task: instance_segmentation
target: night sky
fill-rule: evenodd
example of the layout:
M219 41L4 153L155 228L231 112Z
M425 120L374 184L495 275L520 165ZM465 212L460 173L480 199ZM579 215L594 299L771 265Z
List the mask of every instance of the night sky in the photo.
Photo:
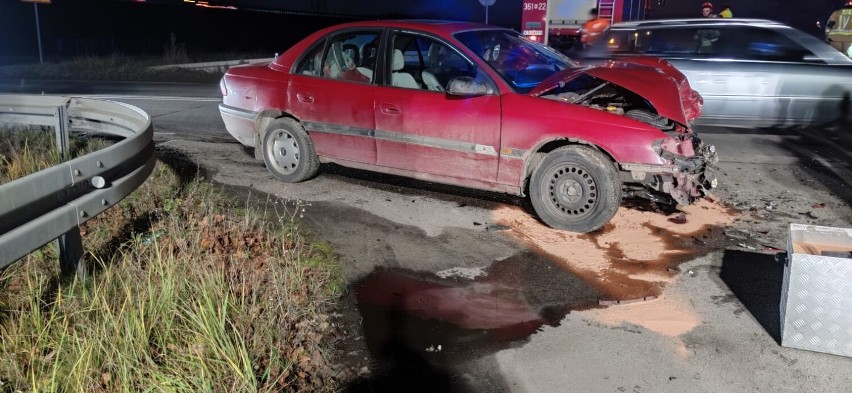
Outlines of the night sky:
M131 0L52 0L52 4L39 6L43 48L46 58L52 60L88 54L97 55L117 52L131 54L159 54L172 33L193 52L213 51L224 52L280 52L311 32L328 25L355 20L390 18L438 18L484 22L485 10L476 0L208 0L211 5L236 6L238 10L208 9L190 5L180 0L149 0L142 2ZM820 35L815 22L825 20L832 10L843 5L843 0L728 0L735 16L773 19L786 23L815 35ZM33 4L14 0L0 0L0 65L37 59L37 46ZM489 10L489 23L519 29L521 0L498 0ZM699 16L701 0L666 0L666 6L653 11L650 18L683 17ZM299 16L280 12L293 11Z

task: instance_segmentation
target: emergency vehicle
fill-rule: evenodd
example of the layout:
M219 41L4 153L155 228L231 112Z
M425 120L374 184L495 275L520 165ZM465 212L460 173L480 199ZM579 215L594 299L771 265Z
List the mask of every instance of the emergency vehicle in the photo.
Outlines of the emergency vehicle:
M651 1L660 6L664 5L664 0L523 0L521 33L532 40L542 42L560 50L570 50L575 44L580 42L582 25L589 19L590 12L593 8L597 8L599 18L609 19L610 23L624 21L644 19L650 8Z

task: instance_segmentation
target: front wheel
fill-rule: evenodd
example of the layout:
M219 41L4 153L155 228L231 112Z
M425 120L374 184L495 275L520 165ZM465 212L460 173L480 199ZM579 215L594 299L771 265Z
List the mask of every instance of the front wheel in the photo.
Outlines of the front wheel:
M599 229L613 217L618 209L621 201L621 184L616 169L611 161L600 152L590 147L573 145L558 148L549 153L537 166L533 173L530 183L530 198L535 211L543 222L554 228L584 233Z
M274 177L280 180L293 183L305 180L315 175L319 167L319 159L316 153L311 139L301 125L295 120L288 118L281 118L273 121L265 131L262 145L264 162Z

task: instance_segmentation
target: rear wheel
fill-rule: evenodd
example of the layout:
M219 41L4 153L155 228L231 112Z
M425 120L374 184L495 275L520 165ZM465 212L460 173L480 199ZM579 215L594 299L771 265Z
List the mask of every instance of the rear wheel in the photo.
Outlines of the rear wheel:
M264 162L274 177L280 180L293 183L305 180L315 175L319 167L319 159L315 151L312 141L301 125L295 120L288 118L281 118L273 121L267 128L264 134L262 146Z
M531 202L540 219L553 228L585 233L599 229L613 217L618 209L621 201L621 184L615 167L607 157L593 148L575 145L557 148L548 154L538 165L534 171L530 183L530 194Z

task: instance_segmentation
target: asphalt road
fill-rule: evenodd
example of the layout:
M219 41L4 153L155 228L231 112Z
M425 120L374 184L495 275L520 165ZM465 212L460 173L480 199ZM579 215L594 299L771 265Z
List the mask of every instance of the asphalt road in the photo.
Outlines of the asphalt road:
M137 106L151 114L160 148L182 152L208 170L210 179L240 189L248 199L280 206L282 213L297 216L307 228L334 247L351 283L350 305L342 314L343 323L359 335L340 344L339 357L361 375L352 391L451 391L708 392L847 391L852 384L852 358L781 347L779 306L783 266L774 254L786 244L786 225L793 222L852 227L849 139L843 130L702 130L702 139L716 145L721 157L716 201L685 212L685 224L648 205L624 205L613 225L600 234L576 236L542 228L523 199L378 175L326 165L317 177L301 184L277 183L251 154L229 138L218 115L218 88L211 85L0 81L1 92L83 95L112 99ZM739 211L717 208L720 202Z

